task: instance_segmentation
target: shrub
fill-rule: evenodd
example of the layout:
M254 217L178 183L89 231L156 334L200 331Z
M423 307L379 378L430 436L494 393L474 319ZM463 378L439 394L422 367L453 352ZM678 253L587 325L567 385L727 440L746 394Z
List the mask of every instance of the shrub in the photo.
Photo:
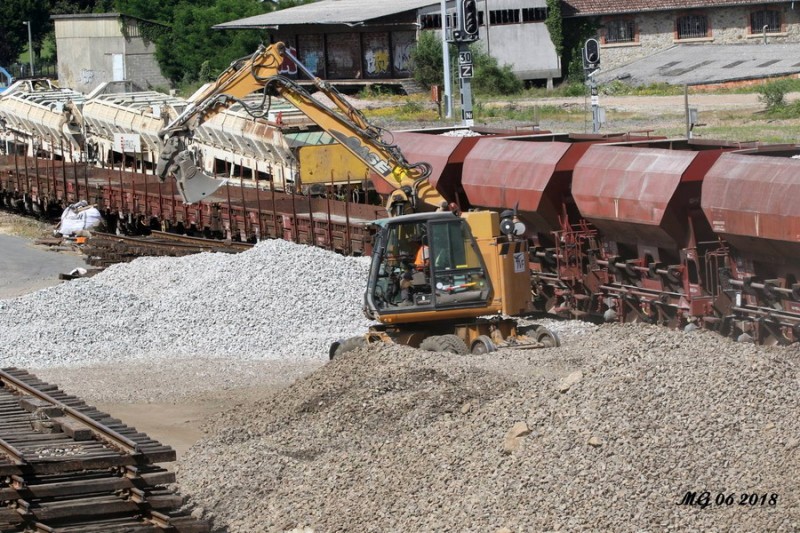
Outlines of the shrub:
M759 101L766 105L767 110L771 110L775 108L786 106L785 97L786 93L790 91L790 83L786 80L775 80L777 81L772 81L758 88L759 97Z
M417 43L410 56L413 63L414 79L424 87L429 88L434 85L443 85L443 68L442 43L432 30L421 32Z
M486 94L509 95L520 93L524 87L523 82L513 74L511 65L506 65L500 66L495 58L490 56L475 46L471 47L475 68L474 77L472 81L472 85L475 92L481 94Z

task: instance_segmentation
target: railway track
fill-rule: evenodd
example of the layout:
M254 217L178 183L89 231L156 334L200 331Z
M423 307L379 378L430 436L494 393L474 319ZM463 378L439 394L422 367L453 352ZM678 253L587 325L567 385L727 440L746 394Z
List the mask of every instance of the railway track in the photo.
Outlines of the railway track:
M105 267L115 263L131 261L139 257L152 256L163 256L176 257L205 252L230 253L237 253L252 248L253 244L231 241L224 241L192 237L157 231L153 231L150 236L138 237L122 236L99 232L93 234L83 249L84 253L87 257L87 263L96 267Z
M182 497L167 487L175 481L175 475L157 464L176 461L175 451L72 396L20 369L8 368L0 371L0 532L94 533L139 532L203 533L210 530L210 525L181 511Z

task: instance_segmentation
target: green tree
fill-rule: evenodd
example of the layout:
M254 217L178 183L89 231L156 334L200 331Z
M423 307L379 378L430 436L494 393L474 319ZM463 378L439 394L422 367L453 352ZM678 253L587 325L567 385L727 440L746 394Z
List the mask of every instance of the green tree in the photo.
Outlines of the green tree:
M474 68L474 77L472 81L472 87L477 94L507 95L517 94L522 91L524 87L523 82L512 72L512 66L507 64L500 66L495 58L490 56L481 48L477 44L473 44L470 48L472 52Z
M213 26L227 21L258 15L263 11L263 4L255 0L244 1L238 0L218 0L208 5L202 6L195 4L180 3L174 11L171 31L157 42L157 58L165 76L174 81L191 82L198 81L203 63L209 62L205 74L215 77L225 69L234 60L253 53L265 35L260 30L213 30Z
M46 0L1 0L0 5L0 66L8 66L17 61L20 54L28 47L28 29L22 22L30 21L34 52L39 49L43 37L50 31L51 25L49 18L48 5Z
M143 19L166 24L170 24L174 21L175 13L183 0L115 0L115 9L120 13ZM213 0L198 0L190 3L201 9L209 5L213 4Z
M478 44L474 44L469 47L473 55L474 73L472 85L476 93L491 94L512 94L522 91L523 83L513 74L511 65L500 66L495 58L490 57ZM423 31L420 36L411 56L414 66L414 79L427 88L433 85L443 85L444 72L442 52L442 42L433 31ZM457 48L453 45L449 45L449 50L451 69L457 65Z
M426 88L436 85L443 86L444 73L444 63L442 53L442 42L433 31L424 31L420 33L418 41L411 53L411 60L414 66L413 71L414 79ZM455 48L451 44L450 49L451 65L454 64L453 59L455 55Z
M552 42L553 42L557 55L561 56L563 52L563 42L564 38L563 31L563 20L561 12L561 0L546 0L547 10L547 16L545 23Z

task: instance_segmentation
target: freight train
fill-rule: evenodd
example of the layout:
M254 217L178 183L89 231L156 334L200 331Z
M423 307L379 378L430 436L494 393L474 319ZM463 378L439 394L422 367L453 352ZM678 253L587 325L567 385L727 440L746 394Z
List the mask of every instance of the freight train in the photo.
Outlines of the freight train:
M684 328L708 327L734 339L770 344L791 344L800 338L800 210L793 201L800 192L800 147L660 138L638 135L587 135L538 133L515 136L506 131L466 137L437 135L441 130L393 132L393 140L409 160L428 162L433 169L429 181L454 209L486 208L512 212L527 230L532 290L539 310L560 316L611 321L640 321ZM243 177L197 205L178 205L174 186L157 183L147 165L156 155L135 157L134 173L124 168L124 158L115 169L110 152L99 159L106 169L93 169L83 155L67 154L64 142L54 142L59 129L76 137L67 120L34 137L20 150L20 132L10 131L0 98L0 117L6 124L4 171L0 181L0 199L7 206L36 211L82 198L101 205L109 220L126 233L157 227L246 240L281 237L351 253L371 253L366 225L385 214L381 206L352 201L354 190L371 180L369 188L384 196L392 193L391 184L362 170L315 181L322 197L298 196L271 172L268 160L252 157L257 150L250 137L260 135L268 153L281 153L297 190L305 177L319 174L332 152L320 152L304 170L297 152L279 150L287 128L275 116L260 132L244 120L197 137L199 142L215 137L216 150L231 150L229 174ZM84 120L86 137L109 139L97 124ZM320 139L325 136L306 125L290 132ZM241 143L235 136L247 127L248 134ZM336 145L325 138L322 147L329 151Z
M524 224L530 243L530 271L539 309L555 315L618 321L640 321L684 328L709 327L738 340L787 345L800 339L800 211L794 200L800 192L800 147L701 141L548 135L474 140L456 168L433 177L441 194L464 209L479 207L513 211ZM398 143L413 159L426 156L409 145L425 146L418 134L397 134Z

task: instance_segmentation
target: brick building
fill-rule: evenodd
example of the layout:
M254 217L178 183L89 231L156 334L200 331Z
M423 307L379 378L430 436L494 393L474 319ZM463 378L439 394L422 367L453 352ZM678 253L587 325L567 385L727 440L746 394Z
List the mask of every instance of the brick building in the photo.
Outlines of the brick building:
M563 17L593 17L599 25L598 36L604 69L611 69L625 65L678 45L690 44L728 45L739 44L759 44L765 41L771 44L800 43L800 3L750 0L563 0Z

